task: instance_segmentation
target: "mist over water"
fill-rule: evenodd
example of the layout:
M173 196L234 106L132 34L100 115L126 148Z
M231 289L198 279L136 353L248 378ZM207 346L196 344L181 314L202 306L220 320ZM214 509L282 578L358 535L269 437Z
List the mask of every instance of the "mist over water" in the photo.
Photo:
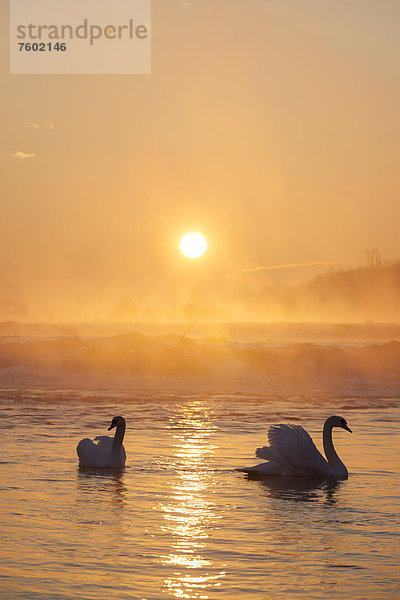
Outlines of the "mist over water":
M0 319L5 320L22 320L26 322L47 322L82 321L114 323L123 322L150 323L167 323L248 322L328 322L332 323L399 322L400 261L382 261L376 248L366 265L355 268L326 267L316 262L317 272L313 274L314 267L287 265L265 266L261 265L236 271L221 265L210 264L207 253L195 264L180 263L176 256L158 277L152 277L153 270L136 276L122 272L116 265L112 270L112 284L105 278L101 269L92 273L89 279L78 267L65 285L60 281L61 273L51 274L38 287L23 278L17 283L0 275Z
M237 385L241 379L246 386L257 382L287 386L313 382L339 386L353 384L366 386L382 384L397 386L400 364L400 328L396 325L382 325L284 324L205 324L201 325L133 324L57 326L52 325L3 323L0 328L3 334L0 338L0 383L4 386L59 386L64 387L129 385L139 378L154 377L194 377L204 381L226 382L232 380Z

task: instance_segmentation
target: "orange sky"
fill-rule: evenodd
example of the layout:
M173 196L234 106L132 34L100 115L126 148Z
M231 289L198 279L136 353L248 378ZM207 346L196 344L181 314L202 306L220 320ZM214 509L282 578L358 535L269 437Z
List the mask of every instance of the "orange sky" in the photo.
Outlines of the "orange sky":
M8 1L1 0L1 118L0 179L2 205L0 225L0 319L85 320L135 317L134 304L151 297L152 307L184 302L199 288L218 294L236 273L261 266L313 263L361 264L369 247L378 246L386 259L398 258L400 54L399 30L400 4L397 0L152 0L152 76L66 76L8 75ZM203 232L210 248L204 257L193 262L179 254L179 237L191 230ZM315 265L284 270L286 279L315 274ZM266 270L254 270L254 277L266 277Z

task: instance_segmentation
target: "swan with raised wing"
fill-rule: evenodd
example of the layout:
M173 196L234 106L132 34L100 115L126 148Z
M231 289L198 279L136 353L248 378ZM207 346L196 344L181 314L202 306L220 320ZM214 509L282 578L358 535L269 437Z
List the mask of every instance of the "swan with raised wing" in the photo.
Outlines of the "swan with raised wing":
M348 475L347 469L335 451L332 439L332 428L339 427L351 432L344 418L336 415L330 417L325 421L323 429L323 444L326 460L316 447L312 439L305 429L299 425L287 424L270 425L268 432L268 438L269 446L256 449L255 456L269 461L247 468L238 469L249 474L264 475L320 477L342 479L347 479Z
M123 444L123 440L126 427L126 420L121 416L115 416L112 420L111 424L108 429L108 431L116 427L114 438L107 436L98 436L92 440L86 437L80 441L77 446L77 452L79 459L79 466L84 467L105 468L114 467L121 468L125 466L126 454Z

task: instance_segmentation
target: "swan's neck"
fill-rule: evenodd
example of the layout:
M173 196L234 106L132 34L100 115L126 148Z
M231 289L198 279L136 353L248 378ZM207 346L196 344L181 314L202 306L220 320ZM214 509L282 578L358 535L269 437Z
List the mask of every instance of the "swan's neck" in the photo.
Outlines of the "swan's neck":
M337 454L333 445L332 436L332 431L333 427L328 418L324 425L323 432L323 446L327 461L330 466L334 471L334 472L340 476L347 477L348 474L347 469Z
M112 446L112 450L111 453L113 457L118 457L120 453L124 437L125 431L125 423L119 423L117 426Z

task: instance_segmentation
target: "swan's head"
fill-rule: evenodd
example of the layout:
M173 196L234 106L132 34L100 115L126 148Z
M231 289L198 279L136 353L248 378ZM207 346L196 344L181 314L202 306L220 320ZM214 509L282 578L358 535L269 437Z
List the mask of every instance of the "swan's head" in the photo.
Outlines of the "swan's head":
M333 416L328 419L333 427L340 427L352 433L352 431L348 426L346 421L343 417L339 416Z
M112 420L111 424L108 429L108 431L109 431L115 427L122 426L122 425L125 426L125 419L121 416L115 416Z

